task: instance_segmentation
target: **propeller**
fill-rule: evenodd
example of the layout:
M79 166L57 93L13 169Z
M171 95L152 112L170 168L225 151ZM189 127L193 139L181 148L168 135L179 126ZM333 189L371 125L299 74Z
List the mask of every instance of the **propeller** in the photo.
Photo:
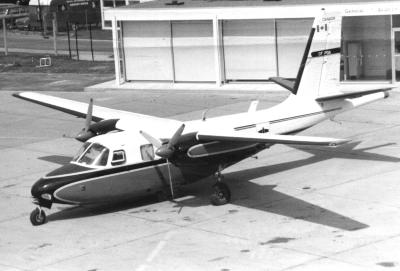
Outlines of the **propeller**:
M174 155L176 150L176 146L180 139L186 124L182 124L167 143L164 143L160 140L143 131L140 131L140 134L153 145L157 148L155 153L160 157L164 158L167 160L167 164L169 180L171 192L172 199L174 199L174 192L173 187L172 178L169 159Z
M143 131L140 131L140 134L147 140L157 148L156 153L159 156L163 158L167 159L171 158L174 154L176 149L175 148L175 147L179 140L182 134L186 124L182 124L167 143L164 143L160 140L155 138L149 134Z
M85 142L91 138L95 136L107 133L111 131L117 130L116 125L119 120L120 119L108 119L97 121L99 122L92 123L93 119L93 99L91 98L89 102L88 107L87 113L85 119L85 125L84 127L77 135L73 136L64 134L63 137L70 138L74 138L79 141L81 142Z
M93 98L91 98L89 102L88 108L85 120L85 127L74 137L79 141L84 142L95 135L90 129L91 121L92 123L93 105Z

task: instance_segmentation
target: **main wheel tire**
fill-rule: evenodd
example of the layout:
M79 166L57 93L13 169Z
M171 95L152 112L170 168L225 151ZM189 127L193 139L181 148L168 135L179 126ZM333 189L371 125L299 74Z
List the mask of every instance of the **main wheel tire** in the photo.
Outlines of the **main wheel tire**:
M218 206L226 204L230 202L231 196L230 190L228 186L220 181L213 186L214 190L214 193L211 195L210 200L213 205Z
M37 208L33 210L30 215L30 220L32 224L32 225L36 226L44 224L46 221L46 215L44 211L39 209L40 208Z

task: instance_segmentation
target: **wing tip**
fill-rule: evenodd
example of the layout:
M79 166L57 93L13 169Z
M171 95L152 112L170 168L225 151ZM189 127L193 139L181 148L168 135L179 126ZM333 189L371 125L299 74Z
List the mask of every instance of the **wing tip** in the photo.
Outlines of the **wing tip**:
M337 147L344 144L348 143L352 140L350 139L336 139L336 140L329 143L328 146L331 147Z

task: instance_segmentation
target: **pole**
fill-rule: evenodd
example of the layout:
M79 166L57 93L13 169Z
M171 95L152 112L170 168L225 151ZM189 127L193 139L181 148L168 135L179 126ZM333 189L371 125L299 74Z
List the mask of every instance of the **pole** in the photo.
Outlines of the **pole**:
M6 22L5 16L2 20L3 26L3 30L4 46L4 50L6 57L8 54L7 38Z
M40 22L41 30L44 30L43 26L42 13L41 7L40 0L38 0L39 18Z
M56 36L57 32L56 29L57 28L56 23L56 18L53 18L52 23L53 21L53 39L54 51L54 55L58 56L57 55L57 34Z
M85 9L85 17L86 29L88 29L88 16L87 9Z
M75 22L75 35L76 49L77 59L79 62L79 56L78 41L78 36L77 29L77 25Z
M89 28L90 40L90 44L92 59L93 62L94 60L94 53L93 48L92 35L92 31L91 24L89 24Z
M66 25L66 26L68 41L69 57L70 58L72 58L71 52L70 39L69 23L67 20Z

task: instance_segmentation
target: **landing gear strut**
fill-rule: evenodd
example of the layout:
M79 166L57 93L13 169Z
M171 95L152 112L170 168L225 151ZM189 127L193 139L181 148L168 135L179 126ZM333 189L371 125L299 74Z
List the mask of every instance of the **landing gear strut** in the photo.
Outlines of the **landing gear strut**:
M46 221L46 215L44 211L41 207L38 207L32 211L30 215L30 220L32 224L32 225L36 226L44 224Z
M231 193L229 188L226 184L222 182L223 177L219 170L216 174L217 182L213 185L214 192L210 197L210 201L212 205L218 206L226 204L230 202L231 197Z

